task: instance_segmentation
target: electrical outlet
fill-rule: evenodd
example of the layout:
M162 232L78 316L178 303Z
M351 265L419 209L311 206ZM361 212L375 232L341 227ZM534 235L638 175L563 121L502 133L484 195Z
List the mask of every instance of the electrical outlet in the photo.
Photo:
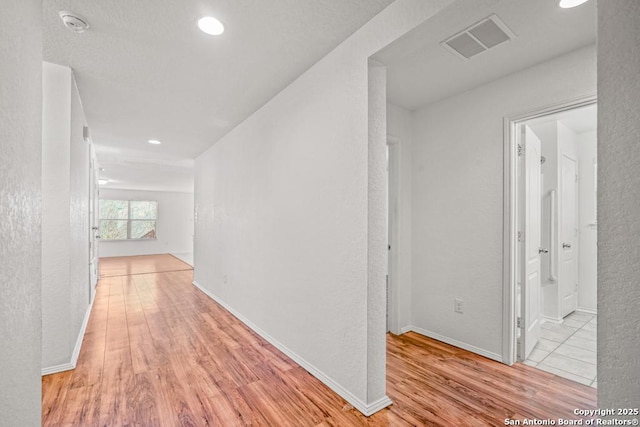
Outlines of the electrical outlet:
M461 299L456 298L455 300L454 298L454 311L458 313L463 313L463 300Z
M223 277L223 283L226 284L228 283L228 278L226 274Z

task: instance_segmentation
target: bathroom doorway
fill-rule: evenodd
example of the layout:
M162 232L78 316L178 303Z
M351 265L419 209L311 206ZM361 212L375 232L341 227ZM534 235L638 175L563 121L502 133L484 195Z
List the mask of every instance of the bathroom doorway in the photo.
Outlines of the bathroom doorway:
M597 387L596 356L597 313L596 308L597 276L597 120L597 104L593 98L532 114L510 121L510 130L514 144L515 188L514 270L515 298L514 310L516 319L514 349L518 361L586 385Z

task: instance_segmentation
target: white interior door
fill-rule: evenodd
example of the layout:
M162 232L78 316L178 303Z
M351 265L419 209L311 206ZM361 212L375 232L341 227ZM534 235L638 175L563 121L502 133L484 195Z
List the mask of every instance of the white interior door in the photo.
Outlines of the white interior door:
M559 274L561 298L561 313L562 317L566 316L576 310L577 306L577 204L577 160L573 157L564 152L561 157L561 211L560 232L561 240L560 257L561 261Z
M520 355L523 360L528 357L540 338L541 326L541 265L540 261L541 229L541 142L528 126L522 125L521 142L524 148L524 180L520 193L524 195L523 210L524 239L523 252L523 267L521 271L522 292L521 305L521 316Z

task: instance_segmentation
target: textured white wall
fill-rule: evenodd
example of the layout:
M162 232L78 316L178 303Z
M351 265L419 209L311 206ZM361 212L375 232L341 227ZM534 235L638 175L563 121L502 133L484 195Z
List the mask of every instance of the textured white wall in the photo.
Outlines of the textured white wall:
M67 67L43 62L42 163L42 211L45 213L42 218L42 313L43 318L42 335L43 345L42 364L45 368L69 363L71 353L69 335L70 312L69 308L70 294L70 265L70 189L71 159L70 155L71 121L71 70Z
M368 126L368 57L447 5L449 1L398 0L387 8L196 160L195 196L196 206L195 281L201 286L310 367L314 373L363 412L373 411L384 396L385 366L378 364L385 352L384 323L376 330L368 330L368 318L385 315L384 280L379 280L378 265L370 272L368 258L378 259L385 247L375 247L376 253L368 253L369 235L384 236L386 226L368 224L369 202L384 203L384 195L369 191L370 172L384 179L384 170L369 167ZM367 360L376 362L376 368L367 368Z
M411 112L399 106L387 104L387 134L398 139L400 157L399 208L398 216L399 240L397 295L398 330L401 332L406 331L411 324L411 291L412 287L411 264L412 257L411 252L412 233L411 229L412 207L411 201L412 197L412 163L411 156L412 145Z
M41 214L41 172L42 42L41 38L42 4L37 0L3 1L0 17L0 114L0 218L0 343L0 426L39 426L41 422L41 291L40 238Z
M638 76L640 67L640 3L636 0L599 1L598 8L598 199L598 402L600 408L632 408L640 406L640 219L640 175L638 171L640 163L640 80Z
M89 314L90 299L89 238L90 234L89 215L89 203L90 193L89 189L90 157L90 143L84 140L83 129L87 124L78 90L74 79L72 79L71 91L70 144L70 166L69 199L70 211L69 222L70 226L69 245L70 272L69 276L71 321L70 326L70 348L72 352L81 345L84 332L82 326L85 319Z
M127 190L100 188L100 199L147 200L154 200L158 202L157 240L144 241L99 241L99 257L126 256L169 253L193 253L194 213L194 197L193 193Z
M380 373L385 373L386 359L386 351L378 351L386 348L385 336L379 332L387 330L387 321L386 300L387 296L386 277L388 270L388 186L387 161L386 91L386 67L370 64L368 75L368 165L367 236L367 278L368 282L366 307L367 313L367 360L366 364L367 374L367 398L371 405L386 406L392 402L386 396L386 380Z
M579 225L580 241L578 308L584 310L597 311L597 228L593 225L596 218L596 197L594 181L595 180L594 161L597 161L597 138L596 131L578 134L577 146L579 157L580 171L579 169L580 213Z
M414 326L431 335L440 337L501 360L502 349L503 301L502 266L503 256L503 118L593 93L596 86L595 47L587 47L440 102L414 113L413 170L413 275L412 313ZM454 297L464 300L464 314L454 313Z
M84 332L83 327L88 317L90 304L89 253L89 223L88 218L90 145L83 137L83 128L86 122L80 99L71 70L67 67L43 62L42 159L42 209L43 215L42 230L42 373L51 373L73 368L81 345Z

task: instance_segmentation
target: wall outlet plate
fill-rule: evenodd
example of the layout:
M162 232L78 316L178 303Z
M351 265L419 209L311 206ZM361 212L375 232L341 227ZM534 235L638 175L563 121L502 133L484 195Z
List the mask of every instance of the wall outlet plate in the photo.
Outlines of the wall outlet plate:
M454 311L458 313L463 313L463 300L458 298L457 298L455 299L454 300Z

